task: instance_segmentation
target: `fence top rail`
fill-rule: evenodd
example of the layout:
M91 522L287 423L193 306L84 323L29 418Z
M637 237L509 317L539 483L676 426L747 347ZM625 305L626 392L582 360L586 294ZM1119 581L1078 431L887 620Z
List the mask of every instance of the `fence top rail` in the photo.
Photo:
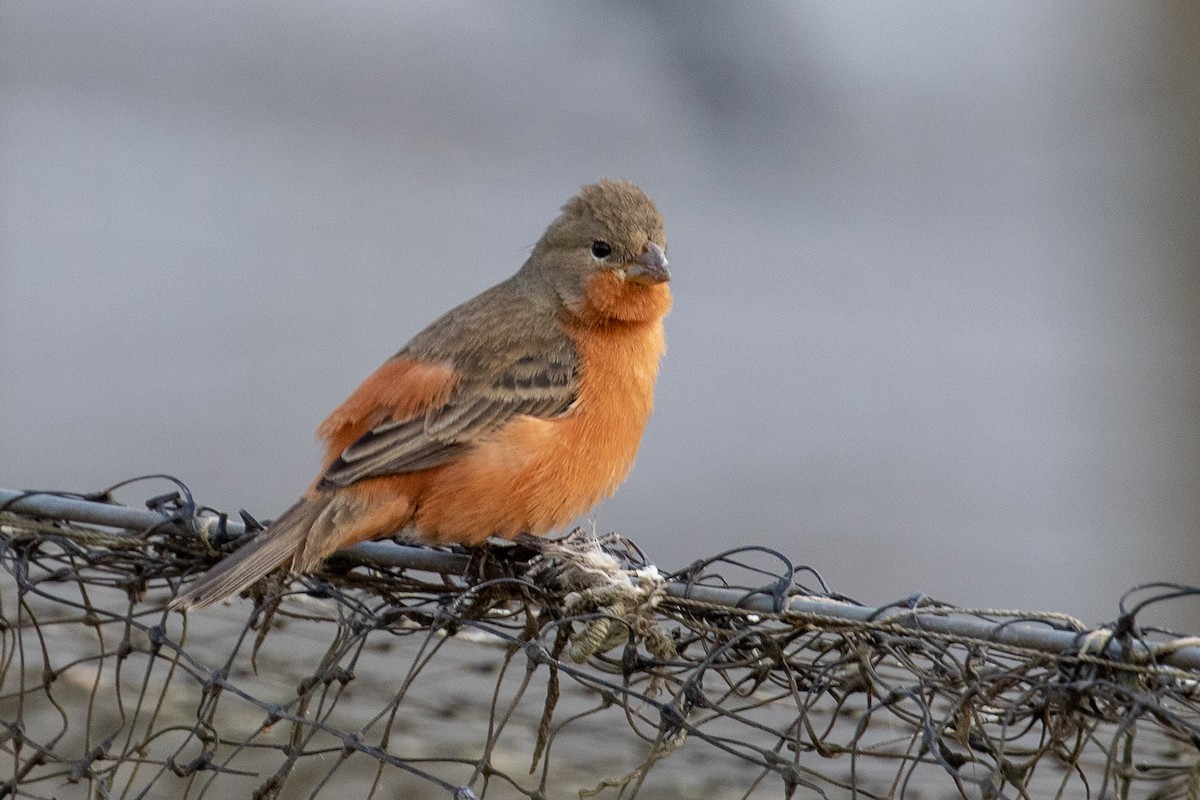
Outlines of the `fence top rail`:
M789 574L784 591L754 591L701 584L679 577L666 580L664 594L679 601L701 604L738 613L801 619L806 617L829 624L841 621L942 636L948 639L987 643L1059 655L1139 665L1157 664L1200 673L1200 637L1168 635L1152 641L1137 635L1131 614L1105 626L1090 629L1064 615L956 608L921 602L921 596L887 606L867 606L831 597L795 593ZM248 532L245 522L190 505L185 516L158 508L139 508L64 493L0 489L0 511L24 516L104 526L115 529L115 535L128 535L180 521L189 531L209 533L220 529L226 536L239 537ZM461 552L383 541L360 543L338 554L360 564L411 569L450 575L463 575L471 557ZM1163 587L1181 594L1195 591L1188 587Z

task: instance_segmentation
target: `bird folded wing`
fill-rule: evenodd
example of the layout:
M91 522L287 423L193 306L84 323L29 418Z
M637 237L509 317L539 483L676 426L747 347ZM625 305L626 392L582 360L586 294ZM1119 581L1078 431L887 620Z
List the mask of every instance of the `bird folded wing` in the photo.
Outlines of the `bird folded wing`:
M318 484L321 489L343 487L364 479L428 469L442 464L518 416L552 418L568 411L578 396L578 361L574 348L518 357L485 380L460 381L448 401L402 419L391 419L373 427L344 449L338 458L331 463Z

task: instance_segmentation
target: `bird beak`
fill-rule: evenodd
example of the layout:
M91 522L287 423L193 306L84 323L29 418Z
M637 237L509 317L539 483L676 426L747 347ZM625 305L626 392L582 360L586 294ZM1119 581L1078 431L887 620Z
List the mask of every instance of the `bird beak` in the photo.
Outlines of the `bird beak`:
M626 280L640 284L657 284L666 282L670 280L670 274L668 268L668 262L664 250L654 242L647 242L642 253L636 261L629 265L626 271Z

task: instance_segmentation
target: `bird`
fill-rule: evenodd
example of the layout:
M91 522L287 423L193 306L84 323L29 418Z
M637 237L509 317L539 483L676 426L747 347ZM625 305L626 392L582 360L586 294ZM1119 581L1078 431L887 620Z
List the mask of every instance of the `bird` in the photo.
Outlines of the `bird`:
M583 188L562 207L516 273L436 319L364 380L317 428L326 450L319 475L294 505L179 593L170 606L185 612L236 596L284 564L294 574L312 573L335 550L399 533L417 543L478 545L490 537L540 536L564 526L613 493L629 474L653 409L654 389L665 348L663 319L673 306L664 222L654 202L631 181L604 179Z

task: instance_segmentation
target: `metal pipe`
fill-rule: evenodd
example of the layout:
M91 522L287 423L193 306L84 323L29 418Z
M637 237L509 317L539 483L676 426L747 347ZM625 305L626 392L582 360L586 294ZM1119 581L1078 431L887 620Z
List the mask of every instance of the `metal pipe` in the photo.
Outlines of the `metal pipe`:
M1154 655L1155 648L1136 640L1122 644L1100 631L1077 632L1055 629L1033 621L994 621L952 611L923 608L875 608L812 597L792 597L786 602L785 611L850 622L883 622L915 631L925 631L955 638L984 641L1059 655L1082 654L1100 656L1120 662L1143 663ZM0 511L8 511L26 516L65 520L138 531L162 524L169 516L157 511L46 494L36 494L0 489ZM358 563L409 568L448 574L462 574L470 558L457 553L387 542L365 542L339 552ZM668 596L769 615L778 611L772 597L738 590L671 582L666 587ZM1157 661L1177 668L1200 671L1200 646L1186 646L1168 650ZM235 536L245 532L245 524L229 518L225 528Z

